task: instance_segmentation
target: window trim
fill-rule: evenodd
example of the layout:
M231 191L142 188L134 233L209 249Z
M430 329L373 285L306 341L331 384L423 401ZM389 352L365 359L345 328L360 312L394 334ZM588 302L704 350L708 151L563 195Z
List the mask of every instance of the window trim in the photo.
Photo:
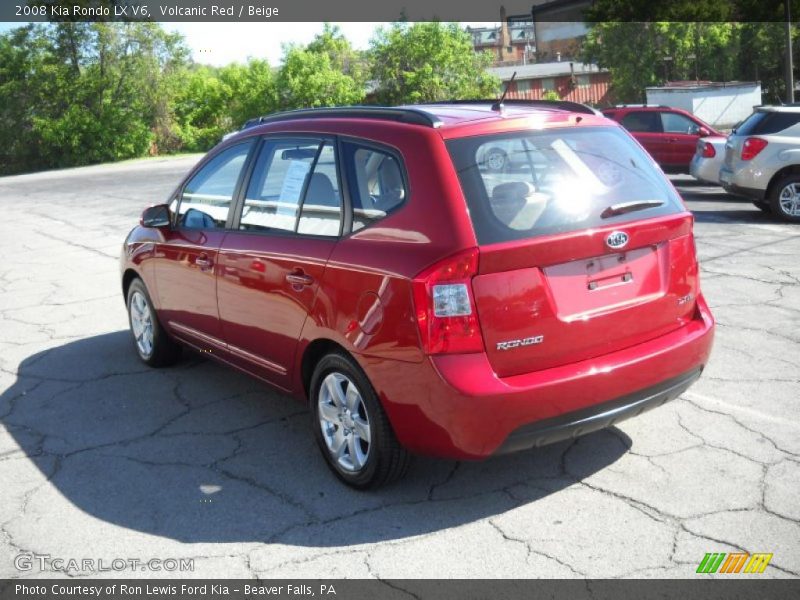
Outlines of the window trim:
M187 176L172 197L177 199L176 209L171 218L171 229L178 231L186 230L191 231L226 231L230 229L232 218L243 183L249 172L254 156L254 149L260 145L255 137L249 137L234 143L221 147L216 151L212 151L203 158ZM186 186L209 164L220 155L233 148L249 144L250 148L245 156L245 161L240 171L228 209L225 225L221 228L188 228L180 226L179 221L181 205Z
M401 151L396 147L369 139L348 135L337 136L341 144L353 144L368 150L372 150L386 154L394 158L398 165L405 190L404 199L379 219L372 221L356 231L352 230L353 212L352 197L348 188L347 200L349 221L347 227L342 236L343 239L366 230L383 221L388 217L405 206L409 202L412 192L410 180ZM339 166L344 169L344 159ZM344 148L341 154L344 158Z
M342 238L346 217L348 202L344 189L345 185L341 168L341 160L337 140L338 136L328 133L287 131L285 132L272 132L258 136L257 151L253 156L246 173L246 179L237 198L229 225L229 230L238 234L270 236L310 238L324 240L337 240ZM281 139L316 141L318 145L318 150L309 172L313 173L320 149L327 143L331 144L334 150L342 211L338 236L333 236L296 232L300 218L309 181L304 182L297 220L294 231L282 229L246 230L240 229L240 221L244 206L246 193L251 181L256 164L262 148L272 140Z

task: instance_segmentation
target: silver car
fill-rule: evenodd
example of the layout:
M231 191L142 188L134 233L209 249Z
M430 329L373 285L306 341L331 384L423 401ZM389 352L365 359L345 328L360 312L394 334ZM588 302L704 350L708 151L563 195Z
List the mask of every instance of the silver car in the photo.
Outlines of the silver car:
M698 140L695 153L690 164L690 174L695 178L701 181L715 185L719 183L719 173L722 166L725 155L725 145L727 138L723 136L708 136Z
M750 198L758 208L789 221L800 222L800 106L777 106L773 107L759 107L729 136L725 146L725 158L719 173L719 181L726 191Z

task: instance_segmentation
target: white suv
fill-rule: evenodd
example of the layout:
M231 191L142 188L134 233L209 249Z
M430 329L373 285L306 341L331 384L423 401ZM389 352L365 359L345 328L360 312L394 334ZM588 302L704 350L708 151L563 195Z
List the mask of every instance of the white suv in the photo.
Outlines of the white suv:
M726 191L751 198L757 207L789 221L800 222L800 106L759 107L729 136L725 146L725 159L719 173L720 182Z

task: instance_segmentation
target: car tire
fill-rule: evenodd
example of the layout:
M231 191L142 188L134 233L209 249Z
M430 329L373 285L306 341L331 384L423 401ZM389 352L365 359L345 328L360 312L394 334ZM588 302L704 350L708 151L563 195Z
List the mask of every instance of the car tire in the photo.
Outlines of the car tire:
M358 489L373 489L401 478L406 472L410 463L410 455L398 442L383 408L370 382L357 364L349 357L342 353L335 352L326 355L316 364L311 380L309 397L314 435L327 464L338 478L348 485Z
M763 212L770 214L772 213L772 209L770 204L766 201L755 200L757 201L753 201L753 205Z
M499 148L490 148L486 153L484 161L487 170L496 173L502 172L506 169L508 161L507 153Z
M137 278L132 281L128 289L127 298L127 305L130 329L134 346L139 357L146 365L153 367L165 367L173 364L179 359L181 351L180 345L170 338L160 323L145 285L142 280Z
M789 222L800 222L800 174L787 174L780 179L772 186L769 199L769 203L773 214Z

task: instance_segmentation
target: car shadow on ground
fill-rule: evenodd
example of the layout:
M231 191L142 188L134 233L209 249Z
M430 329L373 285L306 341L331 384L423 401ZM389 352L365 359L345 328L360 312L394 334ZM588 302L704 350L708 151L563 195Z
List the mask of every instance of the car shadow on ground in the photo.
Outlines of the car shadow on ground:
M0 419L20 449L6 447L5 456L17 455L25 470L28 458L50 480L27 499L27 510L37 511L37 519L26 518L25 528L42 528L42 535L62 536L83 526L98 527L92 518L125 528L185 542L275 542L300 545L350 545L422 535L490 517L559 492L617 461L631 447L631 440L616 428L537 450L472 463L416 458L406 479L374 492L356 492L339 483L325 466L311 437L309 416L301 404L248 377L189 353L172 369L151 370L137 360L126 331L121 331L70 342L22 359L16 382L0 396ZM83 513L63 508L64 498Z

